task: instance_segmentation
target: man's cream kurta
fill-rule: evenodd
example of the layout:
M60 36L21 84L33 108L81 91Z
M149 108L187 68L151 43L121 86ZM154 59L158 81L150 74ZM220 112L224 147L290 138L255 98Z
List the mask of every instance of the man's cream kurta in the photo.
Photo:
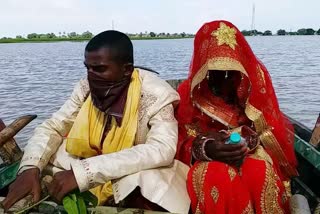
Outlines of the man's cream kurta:
M58 112L54 113L52 117L36 128L33 136L29 141L24 154L20 167L20 173L24 170L31 167L38 167L41 171L45 170L54 173L62 169L73 169L80 191L85 191L96 186L101 185L108 181L112 180L115 200L118 202L123 199L134 189L139 186L144 197L170 211L176 213L188 213L190 203L186 187L186 180L188 167L182 163L174 159L176 148L178 133L177 122L174 116L174 109L173 105L179 101L179 96L175 90L170 87L166 82L155 75L145 70L139 69L139 74L142 85L141 92L141 97L139 105L139 113L138 128L134 145L132 148L109 154L101 155L81 160L68 154L65 150L65 144L64 137L68 134L81 107L89 94L89 88L87 79L81 80L76 86L71 96L60 109Z

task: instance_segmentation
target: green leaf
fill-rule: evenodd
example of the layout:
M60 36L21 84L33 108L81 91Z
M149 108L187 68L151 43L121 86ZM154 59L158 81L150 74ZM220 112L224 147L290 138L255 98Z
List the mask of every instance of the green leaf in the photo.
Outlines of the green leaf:
M96 196L89 191L84 192L80 193L80 194L83 198L87 205L92 205L90 206L96 207L98 204L98 200Z
M77 198L77 202L79 213L80 214L87 214L87 210L85 202L82 196L80 195L78 195Z
M77 201L77 193L72 193L68 195L72 198L70 199L74 200L76 203Z
M67 214L87 214L87 206L97 206L98 202L98 201L97 197L90 192L88 191L81 193L80 194L79 190L76 190L64 197L63 202L64 209L69 213Z
M77 197L73 194L69 194L69 195L64 197L63 200L63 204L64 208L67 212L69 214L76 214L80 213L78 211L78 207L76 201L77 200L73 200L72 197ZM75 196L72 196L73 195Z

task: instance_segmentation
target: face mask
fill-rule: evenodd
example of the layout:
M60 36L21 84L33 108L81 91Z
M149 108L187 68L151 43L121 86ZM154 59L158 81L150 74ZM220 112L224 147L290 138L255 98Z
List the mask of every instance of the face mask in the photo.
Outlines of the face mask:
M100 111L106 112L117 99L122 92L129 86L131 78L131 76L125 77L119 81L110 81L106 80L102 77L92 72L88 72L88 78L91 95L93 103Z

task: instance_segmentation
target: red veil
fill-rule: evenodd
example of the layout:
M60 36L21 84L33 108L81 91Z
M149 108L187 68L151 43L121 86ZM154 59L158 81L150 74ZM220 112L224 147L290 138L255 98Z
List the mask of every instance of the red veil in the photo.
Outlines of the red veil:
M259 135L262 145L271 157L280 176L286 178L297 175L296 166L296 160L293 147L294 140L292 127L280 109L270 76L266 68L262 63L254 54L241 32L232 24L226 21L214 21L209 23L204 24L196 34L194 42L194 50L189 72L188 79L179 86L178 91L181 97L181 101L178 109L176 113L177 120L179 121L179 138L177 158L185 156L184 151L190 151L191 148L181 148L185 139L190 135L186 129L186 125L191 124L193 119L200 116L201 112L212 118L232 127L232 118L228 118L227 114L214 111L213 108L197 105L197 97L201 95L203 97L213 95L205 94L196 94L194 89L200 87L199 85L202 81L206 81L206 75L209 70L228 70L239 71L247 78L242 78L238 91L238 95L244 99L243 103L245 115L253 124L256 131Z

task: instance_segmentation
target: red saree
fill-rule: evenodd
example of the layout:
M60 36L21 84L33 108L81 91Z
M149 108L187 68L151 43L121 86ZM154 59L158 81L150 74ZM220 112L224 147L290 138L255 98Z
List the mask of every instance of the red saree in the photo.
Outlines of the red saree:
M179 125L179 136L178 149L176 158L190 165L192 153L192 140L199 134L210 131L229 130L244 125L251 126L259 135L260 145L245 158L241 167L237 168L218 161L204 162L196 162L189 172L187 186L191 201L193 213L287 213L287 207L288 189L286 185L292 176L297 175L295 153L294 155L292 129L287 119L280 110L270 77L266 68L255 56L241 32L231 23L224 21L215 21L203 25L197 33L194 42L194 51L187 80L182 83L178 89L181 99L176 115ZM241 74L237 80L237 87L236 94L238 102L236 106L228 104L211 92L208 87L207 75L209 71L237 71ZM227 85L223 90L228 90Z

